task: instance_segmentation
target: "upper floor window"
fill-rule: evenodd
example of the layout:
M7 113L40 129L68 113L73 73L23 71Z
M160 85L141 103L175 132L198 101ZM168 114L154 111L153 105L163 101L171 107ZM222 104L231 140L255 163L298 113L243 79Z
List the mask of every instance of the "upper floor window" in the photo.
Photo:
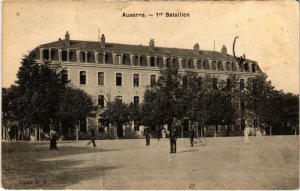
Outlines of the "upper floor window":
M98 72L98 85L104 85L104 72Z
M100 52L98 54L98 63L99 63L103 64L104 62L103 63L104 55L104 54Z
M133 86L135 87L139 87L139 74L134 74L133 77Z
M62 73L62 81L63 83L67 83L68 81L68 71L67 70L63 70Z
M80 71L80 84L86 84L86 72L84 71Z
M98 106L101 106L99 107L104 108L104 100L105 102L104 97L103 95L99 95L98 98Z
M48 49L44 49L43 52L43 59L45 60L49 60L49 50Z
M240 90L244 90L245 84L244 79L240 79Z
M252 72L256 72L256 64L252 64Z
M121 65L122 59L122 55L116 55L115 58L115 64L120 65Z
M132 101L134 101L134 105L138 105L139 103L139 96L134 96L134 100Z
M154 57L150 57L150 65L151 67L155 67L155 58Z
M86 58L86 56L85 52L80 52L80 62L85 62Z
M62 50L62 61L68 61L68 51L64 50Z
M133 56L132 59L133 59L132 62L134 66L138 66L139 64L139 57L137 56Z
M122 86L122 73L116 73L116 86Z
M156 75L151 75L150 78L150 85L153 86L156 82Z

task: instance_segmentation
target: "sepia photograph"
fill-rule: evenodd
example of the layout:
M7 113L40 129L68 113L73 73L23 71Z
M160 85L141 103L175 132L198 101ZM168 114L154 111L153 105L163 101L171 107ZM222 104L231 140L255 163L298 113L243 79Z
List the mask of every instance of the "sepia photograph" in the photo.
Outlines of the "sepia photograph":
M1 189L28 190L64 190L68 189L81 190L290 190L299 189L299 1L293 1L125 1L2 1L1 106Z

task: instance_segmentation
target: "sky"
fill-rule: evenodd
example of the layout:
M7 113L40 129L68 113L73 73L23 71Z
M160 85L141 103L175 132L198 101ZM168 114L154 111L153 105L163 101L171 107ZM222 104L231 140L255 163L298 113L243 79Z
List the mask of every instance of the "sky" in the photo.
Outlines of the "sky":
M148 45L150 39L155 39L155 46L192 49L195 43L199 43L200 49L221 51L222 44L227 46L228 53L232 55L232 46L235 36L239 36L236 43L236 53L240 56L245 53L246 58L257 61L262 71L266 73L276 89L299 94L299 6L297 1L265 1L205 2L187 1L169 2L110 2L82 1L67 1L66 2L51 1L30 2L18 1L2 2L2 87L8 87L15 82L22 57L37 46L58 40L60 38L64 39L64 34L69 31L71 40L79 40L98 41L98 29L106 38L106 42L123 44ZM165 18L165 12L175 13L180 12L189 13L191 17L183 18ZM144 18L122 17L123 13L143 13L148 16ZM163 16L156 17L156 13L163 13ZM155 15L150 18L149 14Z

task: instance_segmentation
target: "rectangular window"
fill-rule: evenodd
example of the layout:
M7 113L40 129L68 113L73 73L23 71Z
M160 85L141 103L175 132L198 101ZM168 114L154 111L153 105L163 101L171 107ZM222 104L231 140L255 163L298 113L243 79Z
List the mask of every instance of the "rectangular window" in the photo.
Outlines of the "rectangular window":
M86 56L85 52L80 52L80 62L85 62L86 58L85 59Z
M150 65L151 67L155 67L155 58L154 57L150 57Z
M62 54L62 61L67 61L68 60L67 56L67 54L68 56L67 51L63 50L61 54Z
M116 73L116 86L122 86L122 73Z
M156 82L156 75L151 75L150 78L150 85L153 86Z
M99 95L98 98L98 106L101 106L99 107L104 108L104 100L105 102L104 97L103 95Z
M133 77L133 86L135 87L139 87L139 74L134 74Z
M44 60L48 60L49 58L49 50L48 49L44 49L43 52L43 58Z
M240 90L244 90L245 85L244 80L245 79L240 79Z
M139 125L135 124L134 125L134 131L139 131Z
M100 132L104 132L104 127L103 127L101 122L101 118L98 118L98 131Z
M68 71L67 70L63 70L62 73L62 81L63 83L67 83L68 81Z
M134 96L134 105L138 105L139 103L139 96Z
M98 72L98 85L104 85L104 72Z
M86 72L84 71L80 71L80 84L86 84Z
M116 55L115 58L115 64L117 65L121 65L122 57L121 55Z

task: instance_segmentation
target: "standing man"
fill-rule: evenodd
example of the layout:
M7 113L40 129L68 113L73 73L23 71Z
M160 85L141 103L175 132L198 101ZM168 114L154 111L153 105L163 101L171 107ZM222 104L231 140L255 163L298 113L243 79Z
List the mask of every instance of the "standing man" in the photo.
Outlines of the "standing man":
M56 137L56 132L54 128L55 127L51 127L50 134L50 150L54 150L52 149L58 150L57 146Z
M148 126L146 129L145 127L144 133L146 141L146 146L149 146L150 144L150 130Z
M171 129L170 132L170 153L176 153L176 143L177 137L178 137L176 128L175 127Z
M249 140L249 136L248 138L250 132L249 123L249 121L247 120L245 120L244 136L245 145L246 144L250 144Z
M158 142L159 140L162 136L162 131L160 127L159 125L158 132Z
M93 143L93 147L97 147L95 143L96 137L96 132L94 128L91 128L91 140L86 144L89 145L91 143Z
M195 136L195 131L191 126L190 133L190 139L191 147L193 147L194 140Z

